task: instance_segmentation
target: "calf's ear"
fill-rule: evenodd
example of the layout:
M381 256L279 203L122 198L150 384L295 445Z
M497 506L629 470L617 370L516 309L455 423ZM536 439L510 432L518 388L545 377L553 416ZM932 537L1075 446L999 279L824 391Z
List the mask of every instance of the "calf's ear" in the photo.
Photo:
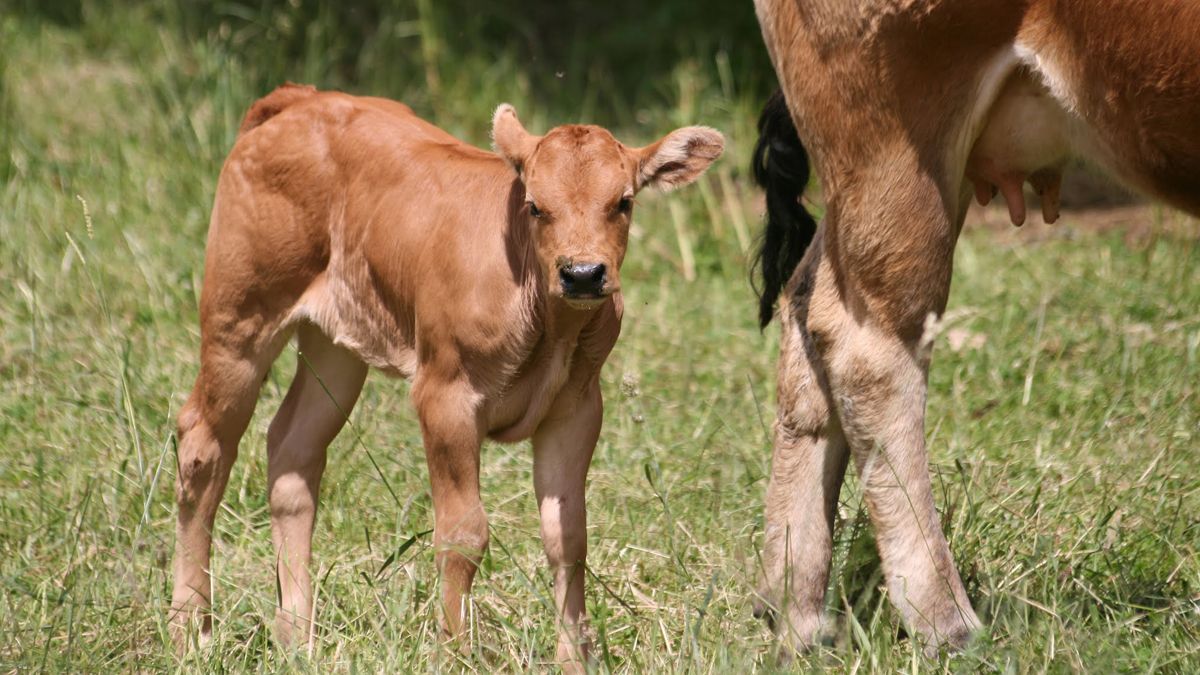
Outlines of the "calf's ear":
M693 126L675 130L651 145L635 150L639 156L638 189L648 185L667 191L692 183L723 153L724 139L721 133L709 127Z
M536 147L540 137L529 134L522 125L517 116L514 108L510 104L504 103L497 108L493 116L492 137L494 150L507 161L517 174L521 175L525 164Z

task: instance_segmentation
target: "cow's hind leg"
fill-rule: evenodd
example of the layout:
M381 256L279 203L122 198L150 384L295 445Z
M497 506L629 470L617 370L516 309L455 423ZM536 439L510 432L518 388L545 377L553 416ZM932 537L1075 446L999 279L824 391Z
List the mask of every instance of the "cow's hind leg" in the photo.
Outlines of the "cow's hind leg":
M841 338L833 377L834 387L875 532L890 597L909 627L916 630L928 646L962 646L979 624L957 572L934 505L924 435L924 413L927 369L914 354L916 345L867 327L857 327Z
M238 444L253 413L264 375L282 347L283 337L270 331L261 331L262 323L256 317L207 326L202 340L200 369L194 388L178 417L178 443L176 497L178 512L171 617L173 637L181 648L188 646L188 626L198 623L202 643L211 636L211 596L210 557L214 519L238 451Z
M311 543L321 480L326 462L326 448L342 428L360 393L367 373L367 366L352 353L334 344L316 326L304 325L298 330L298 349L297 372L288 392L268 431L268 486L273 540L276 552L279 601L276 618L276 636L283 644L300 644L310 636L313 615L310 569Z
M945 309L958 222L942 204L943 189L914 162L909 166L903 149L897 149L873 169L865 169L853 192L832 195L840 245L835 252L824 249L839 273L839 290L813 299L809 325L823 358L837 411L857 468L876 535L890 597L907 623L932 650L940 645L961 646L979 624L962 585L934 507L924 433L929 347L922 343L928 320Z
M810 253L787 290L779 310L783 334L779 364L775 441L766 500L764 548L759 592L755 602L755 615L764 616L792 647L803 649L821 641L825 633L825 596L831 559L834 515L848 460L847 447L836 417L832 415L826 378L807 328L808 309L815 280L821 274L828 276L828 267L818 270L822 237L819 233Z

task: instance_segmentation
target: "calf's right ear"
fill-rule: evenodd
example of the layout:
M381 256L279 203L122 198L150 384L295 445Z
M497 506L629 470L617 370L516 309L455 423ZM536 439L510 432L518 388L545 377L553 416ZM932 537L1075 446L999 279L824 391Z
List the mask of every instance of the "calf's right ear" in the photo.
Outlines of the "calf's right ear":
M505 159L520 177L525 164L534 151L540 138L529 134L522 125L517 116L514 108L510 104L504 103L497 108L493 116L492 135L494 150Z

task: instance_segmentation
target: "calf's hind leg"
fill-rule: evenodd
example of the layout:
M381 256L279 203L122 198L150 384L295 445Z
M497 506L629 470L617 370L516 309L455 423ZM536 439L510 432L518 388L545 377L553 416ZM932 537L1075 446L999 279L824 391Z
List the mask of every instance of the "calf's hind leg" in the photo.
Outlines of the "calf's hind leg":
M352 353L334 344L316 326L306 325L299 329L297 372L286 396L268 431L268 485L273 541L275 546L280 606L276 615L276 636L283 644L300 644L309 638L313 617L312 594L310 572L311 542L322 475L325 467L327 446L340 431L358 398L367 374L367 366Z
M198 620L202 642L211 636L211 595L210 558L214 519L237 455L239 442L252 416L265 372L283 346L278 337L242 330L242 326L231 324L206 330L202 338L200 370L193 391L179 414L176 488L177 526L171 617L173 638L181 648L186 647L188 626Z

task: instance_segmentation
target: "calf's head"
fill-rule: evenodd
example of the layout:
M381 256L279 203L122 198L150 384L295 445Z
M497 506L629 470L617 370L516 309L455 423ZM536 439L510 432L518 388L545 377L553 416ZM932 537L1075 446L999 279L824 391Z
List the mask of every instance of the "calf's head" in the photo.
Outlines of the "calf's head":
M498 107L493 120L493 140L496 151L513 167L525 188L525 202L518 216L528 222L550 296L563 299L576 308L596 307L620 288L619 269L625 255L635 195L646 185L668 190L694 182L723 151L724 141L722 134L708 127L684 127L643 148L629 148L603 128L587 125L559 125L541 137L527 133L510 104Z

